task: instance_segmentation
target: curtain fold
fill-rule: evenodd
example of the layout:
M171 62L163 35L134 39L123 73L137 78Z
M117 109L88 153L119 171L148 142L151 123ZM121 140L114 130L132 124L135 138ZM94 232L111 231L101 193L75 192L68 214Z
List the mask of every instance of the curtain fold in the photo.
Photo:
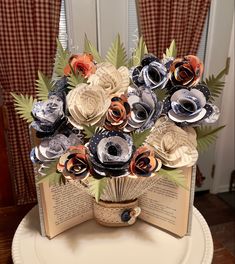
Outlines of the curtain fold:
M32 202L36 200L36 196L33 169L29 156L31 147L28 129L28 125L18 117L14 109L13 100L9 92L15 92L25 94L35 95L35 80L37 77L37 71L40 70L48 76L52 75L55 54L56 52L56 37L58 36L61 0L0 0L0 83L3 88L2 92L4 105L6 106L9 125L8 126L7 136L10 165L10 169L13 180L16 203L21 204Z
M140 31L147 45L149 52L150 52L161 58L166 49L170 44L173 39L175 39L179 57L190 54L196 55L200 41L206 17L210 4L210 0L138 0L139 17Z

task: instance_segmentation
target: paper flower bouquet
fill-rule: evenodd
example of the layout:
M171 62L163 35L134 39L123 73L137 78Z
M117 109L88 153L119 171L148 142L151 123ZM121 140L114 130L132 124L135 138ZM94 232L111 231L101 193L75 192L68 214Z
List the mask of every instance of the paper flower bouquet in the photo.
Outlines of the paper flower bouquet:
M174 41L161 59L147 52L146 46L141 37L129 61L118 34L105 59L101 57L89 40L85 38L84 54L71 54L63 49L59 40L53 80L49 79L40 72L37 82L37 100L29 96L12 94L15 100L16 109L36 132L36 136L40 139L40 144L31 150L31 159L33 163L37 164L41 175L38 181L49 180L51 184L64 184L68 181L78 185L95 198L95 205L94 210L98 221L103 222L107 219L107 223L112 222L109 218L116 218L122 211L119 221L121 225L133 224L140 211L137 198L149 188L158 182L159 177L165 177L177 184L184 186L179 167L193 166L198 158L198 147L204 148L216 138L215 134L220 128L213 129L205 125L216 122L219 116L219 110L213 103L214 99L221 92L223 84L220 80L224 72L216 77L212 76L204 82L200 82L203 72L203 64L196 56L190 55L180 58L176 58L176 49ZM105 208L111 207L113 211L113 216L109 214L105 216Z

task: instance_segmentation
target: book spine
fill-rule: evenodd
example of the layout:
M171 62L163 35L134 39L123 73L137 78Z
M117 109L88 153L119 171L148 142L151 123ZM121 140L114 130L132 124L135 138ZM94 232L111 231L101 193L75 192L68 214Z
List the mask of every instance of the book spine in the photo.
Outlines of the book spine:
M185 235L191 235L192 223L193 206L194 200L195 189L196 173L196 166L195 164L192 168L191 186L190 191L190 195L189 208L188 223L187 234Z
M40 226L41 234L42 236L46 236L45 227L44 219L44 215L42 203L41 190L39 185L37 183L36 185L36 190L37 196L38 206L39 214ZM37 174L35 170L34 174L35 172L35 181L37 178Z

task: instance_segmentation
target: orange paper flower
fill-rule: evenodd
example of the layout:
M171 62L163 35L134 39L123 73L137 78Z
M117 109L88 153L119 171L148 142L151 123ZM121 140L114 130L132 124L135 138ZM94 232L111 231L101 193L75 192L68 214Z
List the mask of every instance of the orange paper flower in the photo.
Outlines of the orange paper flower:
M138 148L134 154L130 163L130 169L131 173L137 176L141 176L146 177L151 176L152 172L157 171L161 168L161 161L158 159L156 159L155 154L153 150L146 146L142 146Z
M198 57L197 57L193 55L189 55L182 58L178 58L174 60L170 67L170 76L171 82L175 85L195 86L200 80L202 76L203 70L203 64Z
M120 97L116 96L111 99L111 104L107 112L106 116L105 125L104 125L106 129L111 130L122 130L125 126L127 123L128 118L130 114L130 106L127 100L126 96L122 95Z
M75 179L81 180L87 177L89 174L88 156L86 147L82 145L75 146L77 147L72 146L70 147L68 152L61 156L57 165L57 170L60 171L67 180L77 180Z
M70 64L67 64L64 70L64 75L67 76L69 75L71 71L71 66L74 71L74 72L78 72L82 74L82 76L86 78L90 76L91 74L95 73L96 69L95 65L93 62L93 56L90 54L83 53L85 54L74 55L70 58L69 63Z

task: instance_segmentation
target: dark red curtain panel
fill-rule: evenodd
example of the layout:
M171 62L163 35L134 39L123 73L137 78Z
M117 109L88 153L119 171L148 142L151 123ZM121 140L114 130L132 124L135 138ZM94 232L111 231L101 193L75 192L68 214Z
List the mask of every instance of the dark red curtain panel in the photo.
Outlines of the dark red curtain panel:
M3 95L4 105L6 106L9 125L7 133L10 164L10 168L13 179L15 196L17 204L22 204L32 202L36 200L36 196L33 169L29 156L31 147L27 124L19 118L14 109L13 102L10 92L18 92L18 93L35 95L35 80L37 77L37 71L40 70L49 76L51 76L53 68L54 58L56 50L56 38L58 34L61 0L0 0L0 83L3 88Z
M175 39L178 51L178 56L182 56L191 54L196 55L198 48L206 17L210 4L210 0L138 0L140 31L144 38L148 48L149 52L153 53L159 57L162 57L162 54L169 45L173 39Z

